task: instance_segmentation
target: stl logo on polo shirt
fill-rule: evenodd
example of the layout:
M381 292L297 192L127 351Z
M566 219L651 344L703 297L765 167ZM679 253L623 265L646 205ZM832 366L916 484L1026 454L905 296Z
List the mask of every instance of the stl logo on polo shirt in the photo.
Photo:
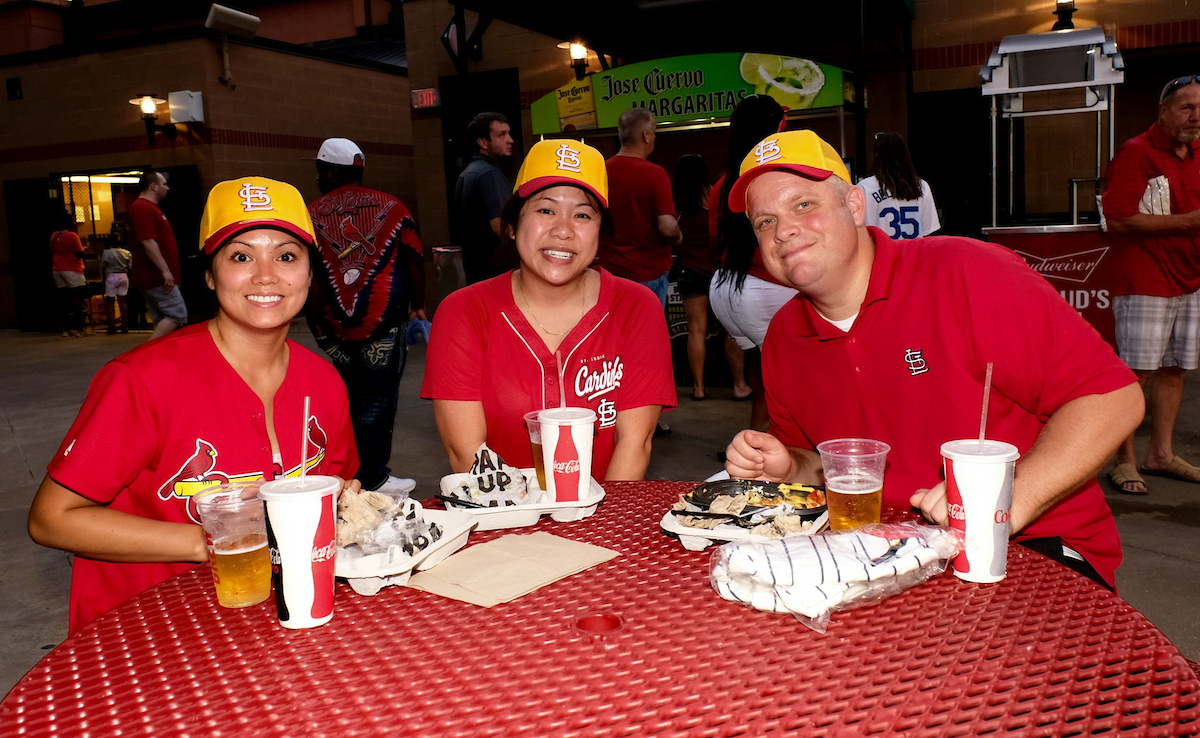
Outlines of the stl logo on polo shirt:
M778 159L782 158L782 153L776 139L770 139L759 143L754 149L756 161L756 165L760 166Z
M923 357L922 350L917 350L909 349L905 351L904 360L908 365L911 376L916 376L925 373L929 370L926 361Z
M570 148L569 145L564 143L556 150L557 160L557 169L569 171L577 173L581 172L581 163L579 157L580 151Z
M238 195L242 198L242 204L244 212L267 211L274 210L271 198L268 194L266 186L258 186L251 183L244 183Z

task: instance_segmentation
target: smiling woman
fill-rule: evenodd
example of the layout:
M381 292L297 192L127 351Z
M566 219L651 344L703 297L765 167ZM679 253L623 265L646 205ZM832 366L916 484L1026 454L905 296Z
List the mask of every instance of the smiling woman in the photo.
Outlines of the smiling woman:
M303 308L311 276L308 256L314 240L313 227L300 193L290 185L257 176L219 183L210 193L201 224L201 249L211 261L205 276L220 305L216 319L179 330L114 359L95 376L80 413L53 460L31 507L28 530L37 543L74 552L69 628L72 634L121 601L208 558L205 540L193 500L196 492L210 485L300 474L302 458L309 473L352 477L358 467L345 387L330 364L286 338L291 320ZM304 417L305 397L311 398L309 414Z
M609 227L607 174L602 156L593 148L573 140L544 140L532 147L520 170L514 192L501 214L502 237L516 247L521 268L455 292L441 303L432 328L422 396L433 400L437 425L455 471L467 471L479 446L485 442L512 466L533 467L532 451L522 417L528 412L561 405L591 408L598 417L593 453L592 471L597 480L642 479L649 461L652 437L661 408L676 405L666 322L657 297L644 286L593 267L601 232Z

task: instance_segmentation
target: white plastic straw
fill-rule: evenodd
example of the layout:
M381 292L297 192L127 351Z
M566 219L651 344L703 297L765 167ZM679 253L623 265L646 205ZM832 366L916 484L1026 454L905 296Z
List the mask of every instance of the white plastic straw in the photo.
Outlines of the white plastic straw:
M307 446L309 439L308 423L310 411L310 396L305 396L304 403L301 462L300 477L301 481L305 480L307 461Z
M980 426L979 443L981 450L984 444L986 425L989 405L993 368L993 362L988 362L986 368L985 381Z

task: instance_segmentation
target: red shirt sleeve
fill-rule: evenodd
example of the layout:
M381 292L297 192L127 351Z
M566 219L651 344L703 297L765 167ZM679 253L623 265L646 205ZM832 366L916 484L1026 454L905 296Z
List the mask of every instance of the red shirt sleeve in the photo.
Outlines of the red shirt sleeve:
M108 504L144 470L154 465L158 440L165 431L159 424L155 404L143 390L145 378L140 381L124 363L110 362L98 372L91 383L80 411L48 468L50 477L59 484L95 502Z
M1139 213L1139 205L1151 175L1148 168L1149 161L1140 146L1132 146L1127 141L1119 150L1107 169L1106 176L1106 185L1102 198L1105 218L1118 219L1126 218Z
M465 401L482 401L484 337L488 322L479 300L474 296L477 289L467 288L452 293L439 305L431 327L426 364L421 393L423 398Z

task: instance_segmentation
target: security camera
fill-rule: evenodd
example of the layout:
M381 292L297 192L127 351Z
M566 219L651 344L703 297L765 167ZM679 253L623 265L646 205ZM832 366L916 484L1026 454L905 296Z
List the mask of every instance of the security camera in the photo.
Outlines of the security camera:
M217 4L213 4L205 22L206 28L237 37L249 39L255 36L260 23L260 17Z

